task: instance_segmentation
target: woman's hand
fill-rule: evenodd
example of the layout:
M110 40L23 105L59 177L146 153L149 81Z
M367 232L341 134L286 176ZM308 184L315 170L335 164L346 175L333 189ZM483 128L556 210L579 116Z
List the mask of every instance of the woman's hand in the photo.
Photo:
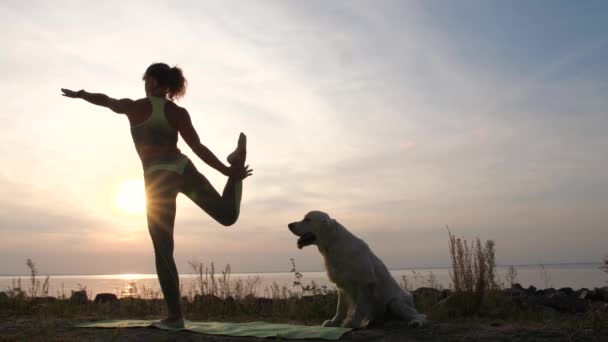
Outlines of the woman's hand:
M233 177L241 180L247 178L247 177L252 175L253 170L249 168L249 164L241 167L232 165L228 169L227 177Z
M66 97L73 98L80 98L81 96L84 92L84 90L75 91L65 88L61 88L61 90L63 93L62 95Z

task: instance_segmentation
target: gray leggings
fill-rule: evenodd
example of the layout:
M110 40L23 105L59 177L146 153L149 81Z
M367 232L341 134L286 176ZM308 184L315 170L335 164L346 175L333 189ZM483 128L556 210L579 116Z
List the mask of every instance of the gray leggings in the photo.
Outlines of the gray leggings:
M170 315L181 315L178 272L173 258L174 244L173 235L176 207L176 197L179 192L183 193L220 224L227 226L234 224L238 218L242 193L242 180L229 178L221 196L204 176L199 172L189 160L182 174L173 171L157 170L145 175L145 183L147 203L147 221L154 248L157 274L168 309Z

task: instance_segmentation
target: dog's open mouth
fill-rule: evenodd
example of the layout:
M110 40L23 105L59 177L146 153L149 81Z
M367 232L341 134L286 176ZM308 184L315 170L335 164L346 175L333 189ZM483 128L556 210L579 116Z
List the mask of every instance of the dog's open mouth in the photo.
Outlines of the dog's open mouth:
M297 245L299 249L301 249L306 246L313 244L316 240L316 236L311 232L307 232L300 236L300 237L297 241Z

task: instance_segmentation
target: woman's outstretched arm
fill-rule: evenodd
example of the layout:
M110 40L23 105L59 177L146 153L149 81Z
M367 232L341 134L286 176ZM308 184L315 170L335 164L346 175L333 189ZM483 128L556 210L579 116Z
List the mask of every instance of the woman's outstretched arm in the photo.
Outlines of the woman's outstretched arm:
M223 163L205 146L201 143L198 135L191 122L190 116L186 110L182 108L178 123L178 130L183 139L191 148L196 155L207 164L217 170L224 175L231 176L243 179L251 175L252 171L247 166L243 167L235 167L227 166Z
M83 99L88 102L99 106L106 107L117 113L124 114L128 114L132 112L135 101L126 98L124 99L115 99L101 93L89 93L84 90L74 91L62 87L63 96L71 98L79 98Z

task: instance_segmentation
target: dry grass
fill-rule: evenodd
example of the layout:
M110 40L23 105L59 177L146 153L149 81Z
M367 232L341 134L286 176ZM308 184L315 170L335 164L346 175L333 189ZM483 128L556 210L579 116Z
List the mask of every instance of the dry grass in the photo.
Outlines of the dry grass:
M512 265L508 268L505 278L506 276L506 279L508 287L512 287L517 281L517 277L518 273L516 268Z
M297 272L295 262L292 258L292 270L295 279L292 288L274 283L263 290L265 297L257 298L261 284L261 278L257 276L244 279L232 279L230 264L218 272L213 263L206 265L197 261L191 261L190 265L197 275L191 287L185 291L181 288L183 313L190 319L244 321L255 319L264 319L277 322L297 321L318 324L334 314L337 299L335 292L312 282L305 284L301 273ZM48 275L42 282L34 262L28 259L27 265L30 270L29 284L27 291L23 289L21 278L14 279L11 289L4 292L7 296L0 296L0 314L63 318L92 319L125 318L129 317L148 318L155 318L166 314L166 306L159 290L132 283L131 294L113 303L93 303L89 297L84 303L78 303L61 294L56 297L48 297ZM80 290L86 291L86 286L80 286Z
M431 270L426 276L420 272L412 269L410 270L411 276L403 275L402 276L399 282L400 286L407 291L411 292L418 288L422 287L426 287L436 289L440 291L444 289L442 285L439 282L436 276Z
M254 296L257 292L261 284L261 278L258 276L234 280L231 279L231 267L229 264L225 266L224 270L220 271L220 275L216 275L214 262L211 262L207 267L201 262L193 260L188 262L196 275L195 282L187 293L191 299L197 296L215 296L222 299L231 298L239 300L249 296Z
M495 241L489 240L482 244L480 239L478 238L470 242L462 238L454 236L448 228L449 244L448 243L451 262L450 276L451 280L451 287L454 293L451 299L451 307L456 310L458 315L471 315L479 313L485 303L494 300L493 296L497 293L499 289L497 283L495 269Z
M187 318L195 320L243 321L260 320L275 322L296 322L308 324L318 324L335 314L336 296L335 291L317 285L313 282L306 284L292 258L293 285L289 286L275 284L260 290L261 278L232 279L230 264L217 272L213 262L207 265L191 260L190 265L197 275L195 281L187 291L182 290L182 306ZM548 315L541 311L518 306L498 289L495 271L495 244L491 241L481 242L479 238L471 242L456 237L449 232L449 248L452 266L450 273L454 295L436 305L424 305L417 307L433 320L450 321L470 320L474 322L499 319L515 322L542 324L549 322L571 329L574 333L589 330L599 335L608 333L608 318L605 313L592 312L576 315ZM89 300L82 304L77 304L62 296L56 298L44 297L48 292L48 276L42 282L34 261L29 260L26 264L31 272L25 290L20 278L14 279L11 290L5 291L6 296L0 296L0 316L33 316L43 320L63 318L82 320L118 318L156 318L166 314L166 307L159 290L138 286L132 298L123 298L113 303L95 303ZM412 269L410 276L403 276L400 286L411 291L418 287L442 288L432 272L426 275ZM506 276L508 285L516 281L517 270L512 266ZM608 257L601 269L608 272ZM265 294L261 299L255 296L261 290Z

